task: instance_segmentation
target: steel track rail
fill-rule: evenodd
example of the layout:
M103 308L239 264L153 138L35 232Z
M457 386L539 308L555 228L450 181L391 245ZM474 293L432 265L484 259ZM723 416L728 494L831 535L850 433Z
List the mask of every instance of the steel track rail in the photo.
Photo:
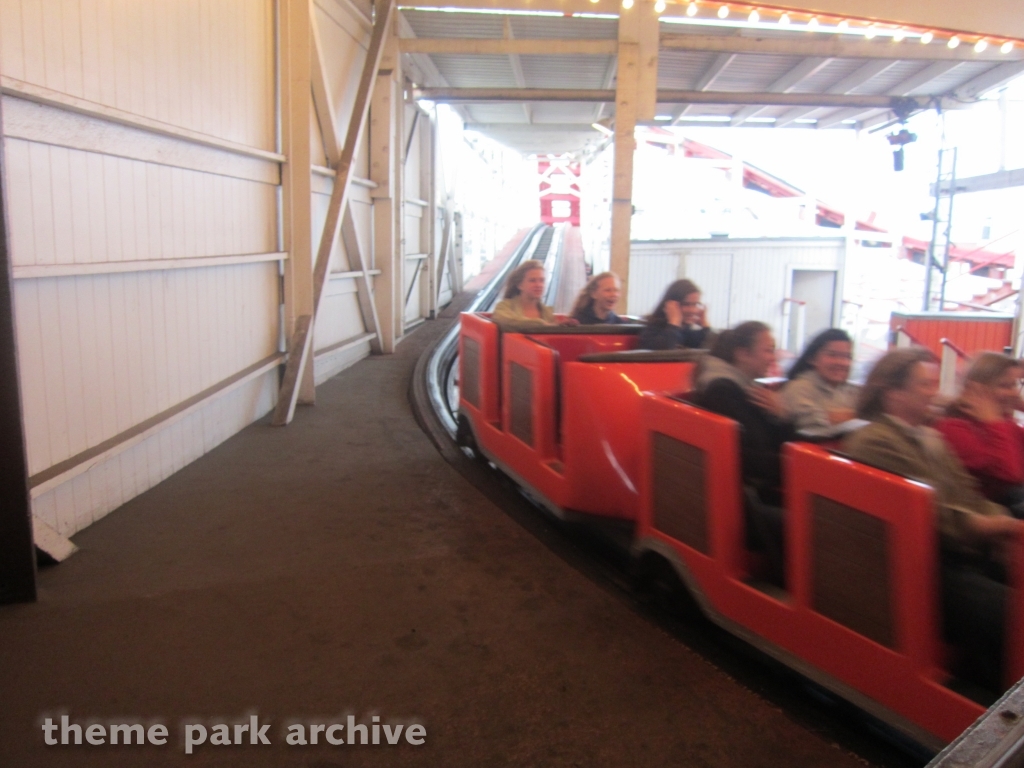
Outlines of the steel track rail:
M421 387L432 414L448 437L455 441L457 425L449 395L451 391L458 358L459 323L457 322L432 347L425 351L416 367L413 380L413 397L418 400ZM534 255L545 243L545 237L554 231L548 225L538 224L528 234L504 266L485 287L478 292L471 302L463 311L484 311L492 308L497 302L507 276L518 264ZM436 442L438 437L432 434Z

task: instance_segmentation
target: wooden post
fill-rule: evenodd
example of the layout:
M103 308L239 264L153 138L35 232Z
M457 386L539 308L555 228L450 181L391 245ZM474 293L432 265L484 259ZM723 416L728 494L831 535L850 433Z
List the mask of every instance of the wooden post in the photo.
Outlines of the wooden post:
M395 158L400 144L396 132L396 110L401 107L398 90L395 86L394 73L399 57L394 37L389 34L377 71L370 109L369 132L370 178L378 186L370 192L373 201L374 267L381 271L375 282L383 352L393 352L397 339L401 333L401 314L403 310L402 272L401 257L396 226L395 203L398 196Z
M280 65L282 150L287 159L282 168L283 247L289 254L284 267L285 333L289 341L289 354L297 357L311 359L312 334L304 331L310 329L315 307L313 272L311 188L311 136L310 125L312 84L311 79L311 14L309 0L282 0L280 5L281 43ZM315 401L313 365L303 365L300 369L286 373L297 389L298 401L309 404ZM288 389L282 383L282 394Z
M659 42L658 17L652 0L639 0L632 8L620 10L618 33L618 65L616 89L613 190L610 254L610 268L619 275L622 281L622 311L628 311L628 292L631 234L633 162L636 145L634 135L637 119L652 120L655 115L657 96L658 50Z
M36 597L36 575L24 429L21 406L16 334L14 318L12 269L8 233L3 139L0 133L0 390L3 394L0 404L0 529L0 603L35 601Z
M383 49L383 42L389 30L394 6L393 0L385 0L376 17L370 43L356 95L344 144L340 153L334 184L312 273L312 305L310 313L297 316L289 347L289 355L273 420L274 425L284 425L291 421L300 390L297 384L308 376L312 384L312 323L328 282L327 275L331 251L338 233L343 211L346 205L353 164L370 105L370 97ZM311 3L305 2L305 20L306 112L305 127L308 143L311 84L309 71L311 55ZM311 188L310 177L309 155L307 150L305 175L307 188ZM289 165L295 168L294 178L298 176L298 160L289 156ZM289 6L301 4L301 0L286 0ZM308 318L301 323L297 321L301 318Z
M610 253L610 269L618 275L622 282L622 312L629 312L628 293L632 206L632 185L635 142L637 83L636 73L638 57L638 44L625 42L619 45L614 148L613 190Z
M426 198L428 206L423 215L427 220L427 233L426 238L428 258L426 276L428 300L428 316L432 318L436 316L439 310L438 301L439 288L436 277L436 264L439 259L437 221L437 129L432 116L428 116L424 125L425 137L425 157L428 167Z

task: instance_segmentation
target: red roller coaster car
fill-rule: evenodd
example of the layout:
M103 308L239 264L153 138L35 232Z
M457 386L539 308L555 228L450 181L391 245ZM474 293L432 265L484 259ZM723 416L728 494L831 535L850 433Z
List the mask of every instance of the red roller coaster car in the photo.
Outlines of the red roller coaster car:
M786 590L758 582L757 556L746 549L737 424L684 401L694 364L693 352L653 353L634 351L637 327L558 327L530 333L502 333L485 313L465 313L461 320L459 429L462 440L507 473L557 516L581 513L635 522L634 553L639 558L661 558L671 563L710 619L933 749L952 740L984 712L984 708L943 685L951 678L944 663L949 652L939 633L938 554L931 489L919 483L853 462L813 444L791 443L784 448ZM1012 569L1013 593L1007 624L1007 687L1024 674L1024 548L1017 549Z

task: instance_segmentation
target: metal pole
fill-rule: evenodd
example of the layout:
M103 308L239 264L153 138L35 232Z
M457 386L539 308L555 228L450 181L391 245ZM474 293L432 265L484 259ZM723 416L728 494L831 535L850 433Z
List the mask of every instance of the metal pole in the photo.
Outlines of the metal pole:
M935 205L933 211L933 226L932 235L927 254L926 262L925 283L922 311L931 311L931 295L932 273L936 240L938 235L939 214L941 195L941 187L944 150L939 149L938 166L935 191Z
M2 131L0 129L0 603L34 601L36 597L36 558L33 540L25 442L20 393L20 380L14 312L12 268L9 245ZM0 110L0 127L4 124Z
M943 311L945 300L945 295L949 265L949 255L951 244L951 240L953 209L953 205L956 188L956 178L957 158L958 148L954 147L949 194L949 203L947 215L945 244L943 258L943 269L940 293L939 311Z

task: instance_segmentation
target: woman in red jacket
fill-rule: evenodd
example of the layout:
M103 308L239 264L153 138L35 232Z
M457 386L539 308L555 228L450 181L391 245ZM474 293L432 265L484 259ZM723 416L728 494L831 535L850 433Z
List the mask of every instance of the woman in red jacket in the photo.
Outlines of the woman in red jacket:
M967 470L976 477L983 493L991 500L1009 507L1016 517L1024 517L1024 429L1013 420L1014 411L1024 408L1019 391L1019 378L1022 372L1020 361L995 353L987 352L979 355L968 370L961 395L948 408L947 415L935 425L955 452Z

